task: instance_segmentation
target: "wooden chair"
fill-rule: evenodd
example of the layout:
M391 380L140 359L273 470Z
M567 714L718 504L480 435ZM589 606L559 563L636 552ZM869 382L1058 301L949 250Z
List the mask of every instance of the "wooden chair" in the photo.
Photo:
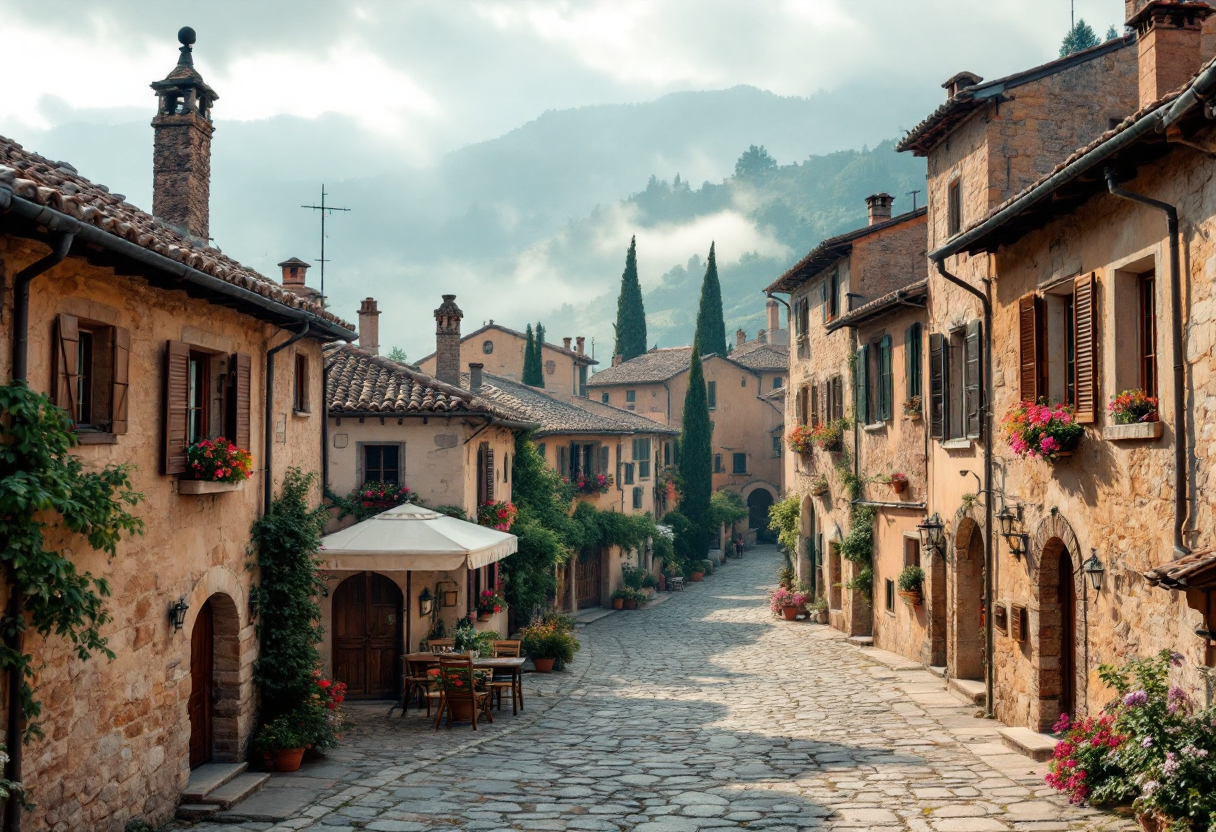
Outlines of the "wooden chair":
M516 670L508 671L495 668L490 684L492 696L496 699L498 708L501 712L502 706L502 698L504 691L510 692L514 716L518 710L518 704L522 701L521 690L521 676ZM492 642L491 649L494 657L520 658L522 651L522 642L518 640L500 640Z
M490 696L488 673L474 668L473 659L466 655L449 657L441 654L439 658L438 675L442 689L442 696L434 727L438 728L445 710L448 715L448 727L450 728L458 705L467 703L473 730L477 730L477 722L482 715L492 723L493 719L489 711Z
M433 653L441 654L446 653L451 653L454 649L454 639L432 639L428 641L428 650Z
M427 672L438 664L436 660L422 660L420 661L406 661L406 670L404 676L403 694L400 706L404 718L410 699L415 694L419 694L420 702L425 701L427 716L431 714L432 699L437 705L442 696L441 692L438 688L438 679Z

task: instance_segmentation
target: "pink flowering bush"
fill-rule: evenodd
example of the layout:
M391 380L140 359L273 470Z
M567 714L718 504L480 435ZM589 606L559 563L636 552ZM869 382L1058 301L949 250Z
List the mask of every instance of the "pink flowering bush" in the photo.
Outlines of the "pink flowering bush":
M190 446L187 450L187 470L192 479L220 482L242 482L252 475L251 467L252 457L249 451L240 448L222 437L212 439L204 439Z
M1076 447L1084 432L1084 428L1077 423L1075 409L1060 403L1049 403L1042 399L1040 403L1021 402L1010 410L1003 419L1003 429L1010 447L1018 456L1054 460L1064 452L1070 452Z
M774 615L780 616L783 608L792 606L802 610L812 599L809 593L801 589L788 589L783 587L772 591L770 595L770 609Z
M573 479L563 477L563 482L571 485L577 494L596 495L606 493L614 481L612 475L598 474L590 475L580 474Z

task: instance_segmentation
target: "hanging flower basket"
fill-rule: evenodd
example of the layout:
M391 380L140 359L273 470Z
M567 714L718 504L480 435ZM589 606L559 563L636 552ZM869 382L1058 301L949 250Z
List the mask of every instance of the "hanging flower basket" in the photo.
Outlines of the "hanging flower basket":
M814 439L812 435L812 429L805 425L798 425L792 429L787 439L788 445L791 450L804 456L809 456L812 450L814 443Z
M826 495L829 490L829 484L826 477L821 476L811 482L810 489L811 496L820 497Z
M908 478L905 474L897 472L891 475L890 484L896 495L901 494L908 487Z
M906 605L913 607L920 606L924 600L920 590L913 590L909 591L901 590L897 593Z
M1051 461L1071 456L1084 434L1084 428L1077 423L1075 409L1060 403L1048 403L1043 399L1040 403L1022 402L1012 408L1003 419L1003 431L1012 451L1019 456L1029 458L1040 458Z
M222 437L211 439L204 439L190 446L187 450L187 478L211 482L230 483L238 483L243 482L252 476L252 457L249 451L241 448Z
M823 450L829 452L840 452L843 448L843 420L838 420L825 423L820 421L813 427L811 434L813 441Z

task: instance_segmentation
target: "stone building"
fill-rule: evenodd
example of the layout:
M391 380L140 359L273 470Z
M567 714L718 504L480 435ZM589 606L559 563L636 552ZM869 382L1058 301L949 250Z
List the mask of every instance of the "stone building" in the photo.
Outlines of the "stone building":
M1216 134L1202 101L1216 89L1216 71L1204 47L1203 21L1213 12L1206 4L1139 3L1128 23L1136 30L1140 68L1130 83L1128 116L1083 144L1053 170L1011 194L954 234L938 238L930 257L951 267L968 259L987 261L992 312L993 413L999 418L1020 402L1044 398L1072 405L1085 433L1073 456L1052 462L1016 456L1002 436L995 440L995 498L1014 515L1013 535L1002 541L995 559L995 710L1006 723L1047 731L1061 713L1094 714L1112 695L1098 679L1098 666L1170 649L1185 656L1176 680L1198 688L1216 661L1212 637L1212 502L1204 496L1210 473L1205 445L1216 383L1213 358L1216 197L1208 183L1216 171L1210 154ZM1159 398L1157 420L1118 425L1105 407L1117 393L1133 388ZM1128 87L1122 71L1108 83ZM1099 590L1087 579L1095 572L1102 578Z
M907 374L901 361L912 318L919 317L923 283L926 208L891 217L892 197L883 193L867 198L868 225L823 241L766 289L767 294L789 293L793 319L789 385L793 404L785 414L786 437L796 426L846 425L846 418L858 416L868 423L861 432L844 426L840 450L785 454L786 492L801 496L803 546L797 557L798 578L828 600L830 624L852 636L867 637L873 632L875 615L867 591L854 583L863 567L841 557L838 546L851 529L854 498L847 479L895 471L909 475L913 486L904 499L909 507L885 507L881 545L892 550L889 558L874 558L885 580L902 568L904 554L903 533L918 520L914 494L924 494L923 454L915 454L916 427L904 422L904 401L911 397L907 379L896 385L896 378ZM873 388L868 381L871 364L875 370ZM887 628L882 639L894 638L894 630ZM877 338L870 353L870 335Z
M25 821L28 829L119 830L136 817L158 826L170 819L192 769L207 762L241 760L256 715L251 669L259 651L248 591L257 574L248 570L250 529L289 467L319 471L322 445L322 344L355 337L353 328L318 305L224 255L208 243L208 185L212 104L217 97L192 66L193 32L183 29L181 59L167 78L154 84L159 104L154 121L154 217L81 175L68 163L48 160L0 137L0 326L15 349L0 351L0 371L52 396L77 423L78 453L85 466L130 463L134 488L145 497L135 510L147 522L144 535L123 539L112 562L79 539L61 538L77 570L107 579L113 592L105 604L114 619L101 629L116 657L81 661L65 639L27 634L45 735L26 744L22 778L37 804ZM254 476L240 485L185 479L187 445L220 434L253 453ZM174 624L169 611L179 601L186 606L184 621Z

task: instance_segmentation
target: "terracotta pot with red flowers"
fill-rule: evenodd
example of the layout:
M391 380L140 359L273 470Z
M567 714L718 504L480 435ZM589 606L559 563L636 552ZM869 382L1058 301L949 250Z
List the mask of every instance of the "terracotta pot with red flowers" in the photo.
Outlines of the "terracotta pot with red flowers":
M477 600L476 608L478 621L488 621L495 614L500 613L505 605L505 600L502 595L502 588L500 584L493 590L488 589L482 590Z
M908 476L902 473L896 472L891 475L889 484L891 485L892 489L897 495L902 493L908 487Z

